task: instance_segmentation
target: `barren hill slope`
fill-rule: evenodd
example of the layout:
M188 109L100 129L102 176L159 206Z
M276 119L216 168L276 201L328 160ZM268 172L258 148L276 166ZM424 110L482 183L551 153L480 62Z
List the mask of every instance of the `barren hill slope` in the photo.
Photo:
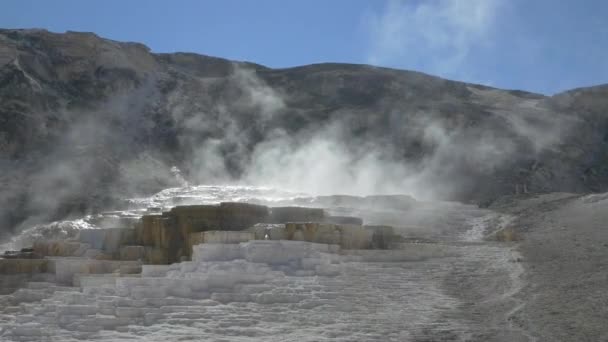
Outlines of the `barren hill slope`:
M175 165L188 181L208 183L241 179L245 181L275 180L278 185L307 187L325 179L328 183L320 186L339 185L332 192L393 192L486 204L507 193L560 191L575 192L607 191L608 185L608 99L608 86L578 89L549 97L520 91L510 91L446 80L416 72L347 64L321 64L282 69L188 53L155 54L142 44L117 42L88 33L69 32L61 34L40 30L0 30L0 208L0 232L34 221L47 220L110 206L123 196L151 192L177 183Z

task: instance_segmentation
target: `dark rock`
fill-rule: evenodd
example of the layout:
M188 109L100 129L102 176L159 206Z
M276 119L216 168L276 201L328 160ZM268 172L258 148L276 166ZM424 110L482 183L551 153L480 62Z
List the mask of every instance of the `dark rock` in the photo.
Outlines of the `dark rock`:
M420 188L429 188L435 198L487 204L502 196L523 193L608 191L608 115L608 85L577 89L552 96L505 90L446 80L421 73L362 65L328 63L281 69L194 54L154 54L144 45L106 40L94 34L73 32L59 34L41 30L16 30L0 30L0 168L0 230L12 230L26 220L33 223L102 211L126 196L148 194L179 183L169 170L175 164L189 180L197 182L219 174L236 179L250 166L252 151L276 131L284 132L298 145L328 125L339 127L336 136L358 160L371 148L378 147L383 159L420 173ZM219 170L212 170L213 175L199 174L206 161L192 162L209 141L217 144ZM374 196L356 200L362 205L402 208L408 207L408 198ZM280 104L269 110L266 104L252 99L251 89L258 87L281 98ZM429 139L429 128L438 129L450 142ZM327 200L348 203L351 197Z
M3 255L0 255L0 258L5 259L40 259L43 257L33 251L33 249L29 248L27 249L23 249L20 251L5 251Z
M275 207L271 208L270 213L269 219L268 223L276 223L299 222L321 222L324 220L325 216L324 210L319 208L312 208L289 206L291 207Z

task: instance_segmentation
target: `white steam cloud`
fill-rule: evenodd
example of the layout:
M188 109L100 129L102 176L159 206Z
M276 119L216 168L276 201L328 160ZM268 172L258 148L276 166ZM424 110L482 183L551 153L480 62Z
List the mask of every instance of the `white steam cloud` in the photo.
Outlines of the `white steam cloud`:
M409 69L422 70L445 77L461 79L471 79L474 70L466 70L466 63L472 50L490 42L494 23L500 9L504 5L502 0L432 0L424 1L390 0L381 13L369 13L364 19L364 27L370 31L370 51L368 60L371 64L399 66Z

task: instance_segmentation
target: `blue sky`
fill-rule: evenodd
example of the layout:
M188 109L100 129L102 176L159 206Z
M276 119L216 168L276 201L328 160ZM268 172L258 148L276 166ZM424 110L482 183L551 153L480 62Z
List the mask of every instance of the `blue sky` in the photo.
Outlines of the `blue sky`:
M549 94L573 88L608 82L608 1L596 0L301 0L181 0L170 1L150 0L105 0L101 1L65 0L3 0L0 15L0 28L45 28L52 31L90 31L111 39L142 42L157 52L187 51L240 60L252 61L272 67L285 67L322 62L370 63L383 66L420 71L452 79L485 84L502 88L519 89Z

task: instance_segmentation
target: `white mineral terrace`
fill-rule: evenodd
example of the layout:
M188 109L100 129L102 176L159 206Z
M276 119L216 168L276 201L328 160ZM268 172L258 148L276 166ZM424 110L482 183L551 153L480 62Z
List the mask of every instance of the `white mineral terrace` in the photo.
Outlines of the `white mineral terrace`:
M4 278L3 283L23 282L16 291L0 296L0 341L343 341L439 341L466 340L480 328L459 314L458 310L468 304L455 294L463 290L458 279L463 275L487 287L487 296L478 299L490 301L511 296L520 289L520 264L509 262L518 256L508 247L478 242L485 230L498 218L477 209L458 207L448 220L459 223L448 239L437 243L402 242L387 250L342 249L339 245L277 239L247 241L256 231L221 234L193 247L191 260L165 265L142 265L140 260L98 260L86 255L78 257L49 257L19 266L36 267L38 262L47 262L46 271L24 280ZM214 201L195 201L191 195L188 203L211 203L238 199L261 203L253 197L274 193L274 201L283 203L298 197L266 189L245 188L199 187L180 192L173 188L148 199L139 199L138 210L148 206L170 208L171 196L195 192ZM32 230L25 241L46 236L65 238L76 236L81 228L89 232L80 237L91 248L102 248L91 239L90 229L100 228L94 221L85 219ZM364 211L360 209L348 211L362 213L366 223L387 215L385 211ZM390 222L403 221L404 212L396 211ZM424 219L416 217L415 222L424 224ZM451 226L439 221L436 226Z

